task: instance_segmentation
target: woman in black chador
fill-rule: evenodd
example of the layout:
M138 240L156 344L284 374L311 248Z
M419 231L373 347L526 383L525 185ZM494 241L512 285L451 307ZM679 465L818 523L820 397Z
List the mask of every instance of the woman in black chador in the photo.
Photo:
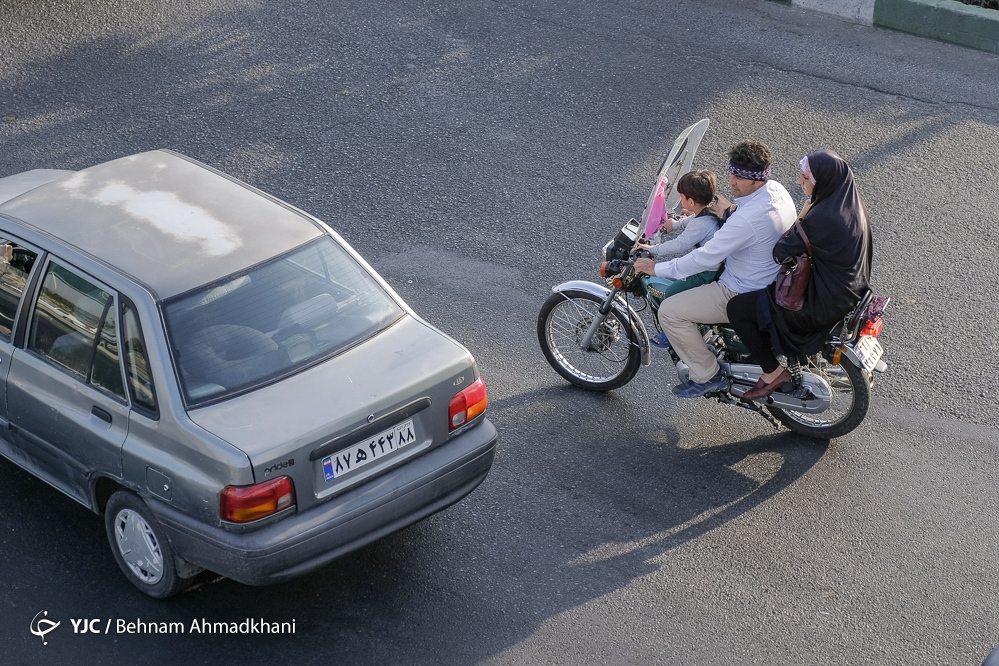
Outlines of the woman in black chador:
M776 303L773 284L764 290L740 294L728 302L728 315L732 326L765 372L754 388L744 394L744 398L754 400L767 396L792 377L790 372L779 364L775 353L786 355L813 354L821 350L830 329L852 309L869 287L872 246L871 235L864 207L856 188L852 171L843 159L831 151L817 151L802 159L798 182L810 197L799 216L800 224L811 244L812 272L806 289L803 307L798 311L786 310ZM804 253L806 244L793 226L775 245L773 253L776 262Z

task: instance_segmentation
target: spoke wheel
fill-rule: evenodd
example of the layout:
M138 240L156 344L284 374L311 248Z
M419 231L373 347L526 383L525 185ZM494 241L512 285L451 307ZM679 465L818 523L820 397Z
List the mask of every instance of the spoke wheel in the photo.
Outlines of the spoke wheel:
M546 359L559 374L575 386L598 391L607 391L624 385L634 377L641 365L641 354L630 323L616 309L612 309L596 331L589 349L582 349L582 339L599 312L601 298L584 291L568 290L551 294L544 304L538 318L538 338Z
M173 551L158 522L143 501L131 491L119 490L110 499L106 508L105 523L108 539L117 563L130 582L147 595L158 598L168 597L184 589L189 581L178 576L175 565Z
M870 385L863 371L844 358L840 365L831 365L823 356L809 357L809 364L804 370L821 377L829 384L832 393L830 407L825 412L810 414L780 409L773 407L767 407L771 414L792 431L802 435L822 439L829 439L847 434L860 425L868 411L870 399Z

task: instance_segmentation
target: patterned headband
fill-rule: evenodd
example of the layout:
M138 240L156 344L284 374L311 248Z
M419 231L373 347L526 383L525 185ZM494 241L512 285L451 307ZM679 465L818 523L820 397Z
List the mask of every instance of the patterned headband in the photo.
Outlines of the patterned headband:
M763 169L757 170L742 167L731 162L728 165L728 170L732 175L745 180L762 181L766 181L770 179L771 169L769 165Z

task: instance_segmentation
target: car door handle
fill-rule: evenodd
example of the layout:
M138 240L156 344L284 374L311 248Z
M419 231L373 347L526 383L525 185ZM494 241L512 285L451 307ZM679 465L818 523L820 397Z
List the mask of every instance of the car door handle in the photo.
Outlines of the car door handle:
M93 406L91 411L92 415L96 416L100 419L110 424L112 421L112 415L107 411L97 406Z

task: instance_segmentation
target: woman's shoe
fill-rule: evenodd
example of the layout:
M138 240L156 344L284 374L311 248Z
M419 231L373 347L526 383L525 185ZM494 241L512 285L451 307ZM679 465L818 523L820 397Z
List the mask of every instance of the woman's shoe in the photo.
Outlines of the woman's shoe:
M762 377L753 388L745 392L742 397L747 400L756 400L768 396L778 389L782 384L791 380L792 376L788 369L782 368L781 372L772 382L764 383Z

